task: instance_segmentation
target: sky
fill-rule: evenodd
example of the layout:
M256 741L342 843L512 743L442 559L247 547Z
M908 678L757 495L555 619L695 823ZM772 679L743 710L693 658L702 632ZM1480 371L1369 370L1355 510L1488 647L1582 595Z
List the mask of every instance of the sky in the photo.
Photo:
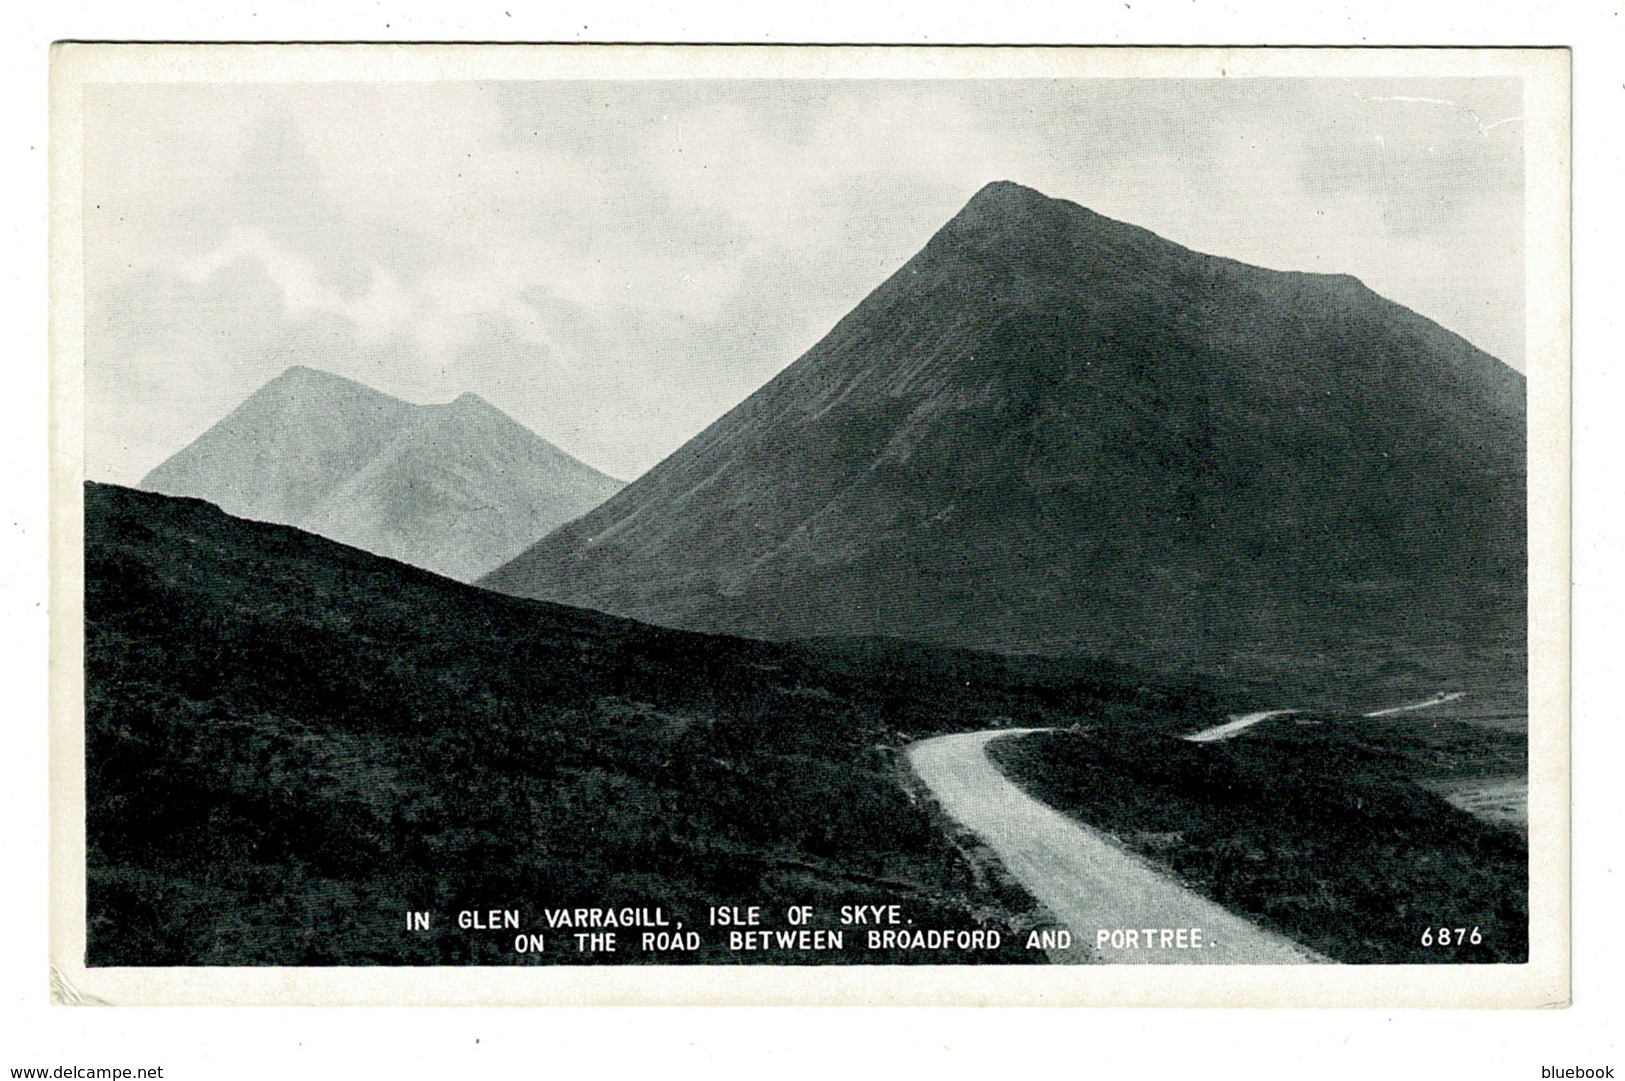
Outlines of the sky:
M1506 79L1351 79L1091 80L1014 79L934 81L641 81L104 85L87 88L84 133L86 476L131 485L292 364L323 368L413 402L443 402L472 390L582 461L624 480L635 478L796 359L991 180L1014 180L1197 249L1277 269L1349 273L1521 370L1524 356L1524 175L1521 83Z

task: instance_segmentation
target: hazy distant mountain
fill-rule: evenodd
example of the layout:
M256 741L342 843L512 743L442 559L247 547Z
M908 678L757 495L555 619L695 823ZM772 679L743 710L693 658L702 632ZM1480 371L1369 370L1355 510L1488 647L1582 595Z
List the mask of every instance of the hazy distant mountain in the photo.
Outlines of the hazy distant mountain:
M1094 652L1140 663L1421 683L1466 667L1498 670L1521 685L1524 616L1525 396L1523 376L1444 329L1345 276L1277 272L1193 252L1145 231L1006 181L986 186L929 244L783 373L597 510L548 536L481 584L671 625L775 638L833 634L881 634L1009 651Z
M146 476L140 487L160 493L206 499L233 515L292 526L465 581L496 567L557 526L592 509L623 486L564 453L476 395L466 394L445 405L414 405L329 373L297 365L264 386L224 419Z

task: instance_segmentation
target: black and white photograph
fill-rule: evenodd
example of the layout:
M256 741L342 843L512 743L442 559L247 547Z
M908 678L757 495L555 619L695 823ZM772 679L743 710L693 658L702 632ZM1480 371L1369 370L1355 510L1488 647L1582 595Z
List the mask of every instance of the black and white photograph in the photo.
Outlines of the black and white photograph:
M313 1001L381 977L435 1000L788 1001L1099 1001L1128 987L1149 1002L1192 1003L1226 985L1194 981L1193 966L1230 968L1248 1004L1544 1005L1567 995L1567 171L1568 55L1561 50L875 50L67 45L54 58L57 280L73 303L54 325L53 847L52 966L58 1002ZM497 992L466 991L497 969L539 970Z

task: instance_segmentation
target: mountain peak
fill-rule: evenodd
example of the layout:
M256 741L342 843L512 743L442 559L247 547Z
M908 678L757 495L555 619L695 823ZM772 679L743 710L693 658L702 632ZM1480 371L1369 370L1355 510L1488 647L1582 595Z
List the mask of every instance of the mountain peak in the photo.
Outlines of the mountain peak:
M620 494L483 580L491 588L689 629L777 638L881 635L1012 652L1094 652L1144 664L1276 674L1371 661L1360 643L1382 640L1462 659L1469 654L1452 621L1473 610L1486 649L1519 640L1517 596L1523 564L1524 393L1521 378L1469 344L1347 279L1286 273L1195 252L1150 231L1006 180L985 185L931 240L795 363Z
M148 474L141 487L160 493L206 499L233 515L288 525L466 581L502 563L547 532L602 502L623 486L567 454L475 394L465 393L446 403L416 405L330 372L296 363L256 391L226 417Z
M926 249L931 258L946 256L954 263L968 257L975 262L1027 271L1075 273L1078 258L1094 258L1088 254L1105 250L1133 253L1136 259L1166 260L1188 257L1186 249L1141 227L1109 218L1072 201L1052 196L1008 179L985 184L936 235Z
M949 224L972 224L1008 226L1036 220L1047 220L1051 223L1079 212L1090 213L1076 203L1048 196L1037 190L1009 180L999 180L983 185Z
M424 407L447 422L460 426L497 424L529 430L507 413L479 395L472 392L463 392L450 402Z
M1011 180L997 180L986 183L973 197L967 207L982 205L1008 205L1041 204L1059 201L1054 199L1035 189Z
M261 392L267 391L329 394L342 393L380 399L392 398L391 396L359 382L322 369L313 368L303 364L294 364L263 386Z
M355 382L337 374L302 364L293 364L286 369L272 382L303 383L343 383L350 384Z

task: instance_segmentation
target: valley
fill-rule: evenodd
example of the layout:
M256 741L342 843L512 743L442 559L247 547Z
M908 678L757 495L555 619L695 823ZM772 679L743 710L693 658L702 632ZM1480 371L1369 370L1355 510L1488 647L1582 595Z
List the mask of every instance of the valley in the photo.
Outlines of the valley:
M1201 253L1018 184L992 182L806 353L629 485L574 459L474 394L419 406L333 374L294 364L146 477L141 491L91 482L84 489L88 957L92 965L817 964L1116 962L1519 963L1528 953L1525 391L1522 374L1348 276L1275 271ZM1204 952L1145 954L1135 924L1158 913L1174 950L1204 928ZM1468 922L1480 937L1449 950L1421 943L1424 928Z

